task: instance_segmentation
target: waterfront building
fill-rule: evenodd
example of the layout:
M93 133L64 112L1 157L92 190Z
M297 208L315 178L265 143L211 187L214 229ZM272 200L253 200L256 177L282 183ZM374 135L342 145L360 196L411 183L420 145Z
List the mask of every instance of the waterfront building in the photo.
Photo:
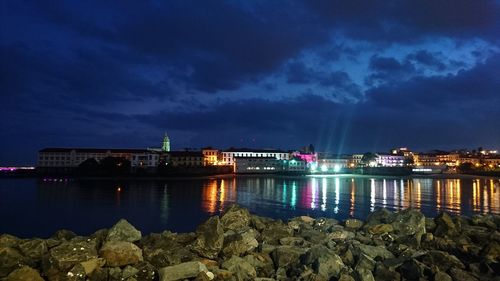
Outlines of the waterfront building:
M74 168L79 166L82 162L92 158L98 161L108 157L123 158L132 162L133 156L136 155L142 155L150 151L143 149L111 149L89 148L44 148L38 152L37 167L40 168Z
M319 171L326 173L327 172L339 173L341 170L347 168L349 164L349 159L335 158L324 158L318 160L318 167Z
M184 166L185 167L189 166L190 167L196 167L203 166L204 161L204 157L201 151L171 151L166 154L166 160L168 164L168 165L172 165L174 167Z
M309 164L314 162L308 162L302 159L298 158L293 158L289 161L283 160L285 163L285 170L288 172L300 173L304 173L308 171L309 169Z
M377 166L382 167L400 167L404 166L405 160L405 156L401 155L385 154L376 154L376 156L375 161Z
M457 153L447 153L445 154L440 154L436 155L437 159L437 163L438 162L443 165L450 166L450 167L457 166L459 162L460 155Z
M163 139L162 147L162 151L165 152L169 152L170 150L170 140L166 132Z
M280 160L275 157L270 156L264 157L238 156L234 156L234 172L239 174L244 173L253 173L257 174L268 173L273 173L280 172L285 170L286 160Z
M353 154L349 162L349 167L355 167L360 166L363 156L363 154Z
M219 161L219 150L211 148L212 147L207 147L202 149L202 153L204 158L203 163L204 166L209 166L218 165Z
M232 148L221 152L220 165L235 165L235 157L260 157L265 158L270 157L274 158L278 160L289 160L291 155L287 152L279 150L262 150L242 148Z
M439 159L438 159L436 155L432 154L415 154L414 156L415 162L415 166L436 166L440 165Z
M159 166L161 154L155 151L145 150L140 152L139 151L132 154L131 162L131 166L132 172L136 172L142 170L146 171L147 172L155 172Z

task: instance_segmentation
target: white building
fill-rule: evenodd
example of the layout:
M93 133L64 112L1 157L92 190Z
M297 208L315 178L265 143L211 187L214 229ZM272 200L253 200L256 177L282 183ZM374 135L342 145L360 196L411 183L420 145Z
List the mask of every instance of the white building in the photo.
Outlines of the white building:
M375 160L376 161L376 165L380 167L400 167L404 166L405 158L403 155L382 154L381 154L377 154L377 156Z
M133 153L131 161L131 165L132 171L136 171L142 169L150 171L155 171L157 168L159 164L160 159L160 155L158 152L145 150L141 152L139 152Z
M264 173L274 173L284 171L286 163L282 160L279 160L274 157L243 157L236 156L234 159L234 173L255 173L259 174Z
M46 148L39 151L38 154L37 167L44 168L72 168L77 167L86 160L92 158L99 161L107 157L123 158L132 162L133 155L137 154L141 154L149 152L148 150L140 149L107 149L85 148Z
M235 165L235 157L245 157L266 158L270 157L279 160L290 160L290 153L278 150L262 150L240 149L230 149L222 152L222 156L220 162L221 165Z

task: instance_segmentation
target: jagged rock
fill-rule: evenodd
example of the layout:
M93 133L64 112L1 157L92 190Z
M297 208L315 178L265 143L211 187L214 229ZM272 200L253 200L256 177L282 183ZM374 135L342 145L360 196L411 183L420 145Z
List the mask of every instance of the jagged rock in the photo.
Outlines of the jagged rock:
M222 265L222 268L230 271L234 274L231 275L238 281L251 280L257 276L256 270L249 263L245 261L245 259L239 257L233 256L228 260L224 261Z
M235 205L230 206L226 213L222 216L220 220L222 224L223 229L226 230L242 231L248 229L251 221L251 217L249 212L246 208L242 208L238 205L234 204Z
M114 268L109 268L108 274L109 278L110 281L117 281L122 279L122 270L118 267L112 267Z
M203 224L198 227L197 231L198 237L195 241L192 246L192 250L196 253L203 257L213 259L217 257L219 253L222 249L224 242L224 232L218 216L214 216L209 219Z
M133 266L139 271L135 274L134 278L135 277L139 280L155 280L157 279L157 275L156 270L154 266L147 262L141 262Z
M18 246L21 251L24 255L25 256L33 260L40 260L44 254L48 253L48 248L46 243L44 240L40 239L32 239L25 242L19 243Z
M378 257L385 259L394 258L394 255L384 247L382 246L373 246L362 244L360 244L355 247L360 250L360 252L365 254L373 259L375 259Z
M142 236L141 232L138 230L132 225L127 221L125 219L121 219L109 230L107 234L106 239L107 242L112 241L117 241L134 242L140 240Z
M323 277L327 280L329 280L333 277L338 278L341 271L345 266L341 258L337 255L333 253L324 256L320 256L313 264L314 272Z
M373 271L375 268L376 263L374 259L365 254L361 253L359 257L355 268L362 268L367 269L371 271Z
M377 235L383 234L392 232L394 230L391 224L376 224L378 225L373 225L368 227L367 230L369 233Z
M299 232L298 236L299 235L307 241L313 244L320 244L327 240L327 236L324 232L320 232L312 229L303 229Z
M285 238L281 238L279 241L281 245L296 246L303 246L306 242L304 238L300 237L283 237Z
M336 241L342 241L352 239L354 239L356 235L353 232L344 230L337 230L328 234L328 238L333 240Z
M150 234L142 239L140 245L143 250L143 255L144 259L156 267L160 268L189 261L194 259L195 254L190 251L187 245L193 242L196 238L195 234L189 234L181 235L168 232L165 232L161 234Z
M19 251L13 248L7 247L0 247L0 278L3 277L7 276L10 272L18 268L22 265L26 263L26 260Z
M421 263L414 259L412 259L404 262L399 268L402 277L403 277L407 280L419 280L420 278L424 278L425 265Z
M251 215L251 218L250 225L254 228L260 232L261 232L266 229L267 225L273 222L274 221L270 218L262 217L255 215Z
M369 214L365 221L365 228L366 228L373 225L390 223L392 219L392 217L394 213L389 211L389 210L382 208L378 208L373 212Z
M401 274L397 272L386 267L382 265L377 265L375 273L375 280L380 281L397 281L401 280Z
M490 215L475 215L471 217L471 223L474 225L483 226L494 230L498 228L498 225L495 223L494 218L494 217Z
M224 238L224 243L222 251L222 254L227 257L234 255L239 256L251 251L258 247L259 243L255 238L257 234L255 230L251 229L240 233L236 233L229 235Z
M16 248L18 244L22 241L21 239L12 235L6 234L1 234L0 237L0 247L5 247Z
M77 235L73 232L69 230L63 229L55 232L51 237L52 238L58 240L64 240L68 241L76 237Z
M267 228L262 231L261 236L262 242L268 244L278 245L279 243L279 239L286 237L292 236L293 234L293 230L287 225L279 221L278 221L268 224Z
M363 221L356 219L349 219L345 220L344 224L347 228L352 229L358 229L362 227L363 225Z
M283 267L284 268L295 265L298 265L300 262L300 256L305 252L302 249L290 246L278 246L270 255L274 262L275 268Z
M492 262L500 262L500 245L498 242L494 241L493 241L486 246L483 251L483 255L487 261Z
M84 267L80 264L76 264L71 270L67 272L66 277L68 280L69 281L85 281L86 279L86 275Z
M456 267L461 269L465 268L464 264L455 256L442 251L434 250L430 250L423 258L423 262L428 265L434 265L438 266L441 271L447 271L452 267Z
M84 269L85 273L87 276L91 276L94 271L99 268L104 266L106 262L104 259L100 258L94 258L80 263Z
M331 218L319 218L314 221L313 226L314 229L319 230L323 232L328 232L332 231L335 227L339 227L338 223L340 223L336 220Z
M102 247L99 252L100 256L106 260L106 265L110 266L117 267L134 264L143 261L142 250L134 244L129 242L121 241L111 241L105 243Z
M451 268L449 272L451 277L456 281L477 281L480 280L473 275L461 269L457 268Z
M13 271L6 277L5 281L44 281L44 280L40 275L38 271L28 266L24 266L20 268Z
M452 279L449 275L442 271L438 271L434 276L434 281L452 281Z
M130 277L132 277L138 273L139 271L138 269L132 266L128 265L122 270L122 278L126 279Z
M253 253L244 257L245 261L249 263L252 267L254 267L257 273L257 276L271 276L274 272L274 265L273 261L269 255L260 253Z
M427 218L426 216L425 221L425 225L427 233L428 232L434 232L435 228L436 228L436 224L433 218Z
M208 270L206 266L202 263L197 261L193 261L191 262L187 262L176 265L166 267L159 269L160 281L165 281L184 280L184 279L197 277L200 272L207 272Z
M355 279L351 276L347 274L343 273L345 274L341 274L338 280L339 281L355 281Z
M437 216L434 220L436 224L436 228L434 232L434 235L441 236L446 236L451 237L458 236L460 231L457 226L454 222L451 216L446 213L442 212Z
M108 281L109 271L109 269L107 268L98 268L89 276L89 280L92 281Z
M357 280L362 281L375 281L374 277L371 271L367 269L361 268L355 270Z
M67 277L66 273L77 264L97 257L96 241L91 239L84 240L84 238L75 238L70 241L66 241L55 247L50 249L47 255L43 259L43 268L44 273L48 278L50 280L60 280L61 276L65 278Z
M414 240L417 246L420 246L421 236L426 233L425 224L425 217L420 211L412 209L406 209L398 212L393 215L391 224L394 228L394 232L403 238L403 239L409 237Z

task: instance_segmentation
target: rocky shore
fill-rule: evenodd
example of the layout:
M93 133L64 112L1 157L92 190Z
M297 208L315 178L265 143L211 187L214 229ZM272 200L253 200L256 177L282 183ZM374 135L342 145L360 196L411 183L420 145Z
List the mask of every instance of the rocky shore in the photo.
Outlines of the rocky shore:
M449 215L444 212L435 218L427 218L417 210L409 209L394 213L381 209L374 212L365 221L350 219L343 221L327 218L298 217L285 222L250 214L247 210L234 205L224 215L211 217L193 233L173 233L169 231L145 236L125 220L121 220L109 229L102 229L89 236L78 236L71 231L61 230L48 239L22 239L6 234L0 235L0 280L14 281L19 280L127 280L200 280L316 280L358 280L362 281L379 280L500 280L500 216L496 215L466 217Z

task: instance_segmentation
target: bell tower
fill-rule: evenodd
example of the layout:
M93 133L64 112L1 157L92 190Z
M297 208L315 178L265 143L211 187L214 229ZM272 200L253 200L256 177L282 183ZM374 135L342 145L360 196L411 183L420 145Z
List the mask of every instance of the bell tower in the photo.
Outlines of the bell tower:
M163 139L162 150L162 151L167 152L171 151L170 150L170 140L166 132Z

